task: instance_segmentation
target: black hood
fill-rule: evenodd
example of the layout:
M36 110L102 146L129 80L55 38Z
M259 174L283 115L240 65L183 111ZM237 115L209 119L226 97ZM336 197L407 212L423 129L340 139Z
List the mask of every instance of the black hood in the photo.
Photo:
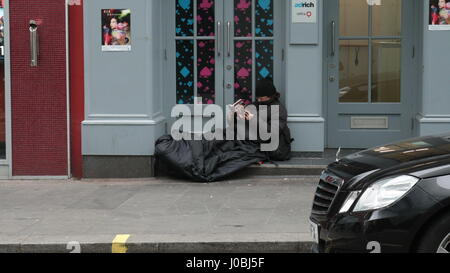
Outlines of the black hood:
M399 174L411 174L421 178L426 178L450 173L450 133L446 134L417 138L378 147L356 153L342 159L338 162L334 163L329 166L329 170L348 182L346 187L350 187L354 186L363 180L372 180L378 177L382 177Z

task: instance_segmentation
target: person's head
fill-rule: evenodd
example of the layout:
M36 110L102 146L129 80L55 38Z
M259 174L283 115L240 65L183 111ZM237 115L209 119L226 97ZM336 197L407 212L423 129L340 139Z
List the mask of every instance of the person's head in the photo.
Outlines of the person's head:
M269 101L273 99L279 95L272 81L268 80L264 80L259 82L258 81L256 88L256 100L259 102L265 102Z
M438 2L439 8L444 9L442 8L446 8L446 0L439 0L439 4Z
M110 24L110 28L113 30L117 29L118 23L118 22L117 18L113 17L112 19L111 17Z

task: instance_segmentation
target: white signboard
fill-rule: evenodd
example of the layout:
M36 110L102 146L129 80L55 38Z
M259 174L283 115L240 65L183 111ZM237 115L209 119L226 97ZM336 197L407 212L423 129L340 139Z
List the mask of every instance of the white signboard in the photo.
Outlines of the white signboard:
M318 5L317 0L292 0L292 23L317 23L317 21Z

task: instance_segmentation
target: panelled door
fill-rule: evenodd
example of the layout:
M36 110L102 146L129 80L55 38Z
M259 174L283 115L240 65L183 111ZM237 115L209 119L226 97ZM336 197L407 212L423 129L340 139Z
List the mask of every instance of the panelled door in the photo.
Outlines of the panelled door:
M414 8L413 4L406 0L387 0L379 1L357 0L331 0L326 2L326 36L328 41L327 54L327 75L328 89L326 94L328 101L328 147L333 148L341 147L350 148L366 148L391 142L409 137L413 134L414 76L414 49L413 42Z
M276 20L281 12L280 1L268 0L171 0L168 9L172 15L168 20L169 37L167 41L168 56L167 91L169 108L177 104L193 105L195 98L201 97L203 104L216 104L224 107L240 99L244 100L246 104L250 104L255 98L255 87L257 82L266 78L280 83L281 51L278 44L279 36L276 31L281 27Z

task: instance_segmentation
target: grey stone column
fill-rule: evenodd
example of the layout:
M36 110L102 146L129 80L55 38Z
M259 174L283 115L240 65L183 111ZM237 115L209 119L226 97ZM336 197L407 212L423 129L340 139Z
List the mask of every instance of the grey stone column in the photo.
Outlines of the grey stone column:
M83 156L153 156L155 139L164 133L164 124L161 80L162 74L161 70L162 54L160 34L161 18L162 14L160 0L97 0L93 1L85 1L85 82L86 94L85 98L86 112L86 117L83 123ZM101 9L123 9L131 8L131 52L102 52L101 45Z
M84 9L85 61L85 119L82 125L82 150L84 158L84 173L87 178L136 178L153 176L154 164L153 155L157 138L164 134L166 119L163 115L162 76L161 64L163 56L162 51L161 27L162 23L161 0L97 0L93 1L85 1ZM101 9L131 9L131 52L102 52Z
M422 1L423 5L423 30L423 46L422 51L423 67L421 84L422 88L420 106L420 111L417 116L419 135L426 135L446 132L450 131L450 56L449 52L450 46L450 31L428 31L429 1Z
M286 46L286 65L285 69L286 73L286 105L289 115L288 121L294 138L293 149L294 152L323 152L325 145L325 120L323 114L323 60L324 62L323 49L322 29L323 23L323 1L320 1L318 18L319 26L319 43L312 45L290 45L291 9L290 1L285 1L289 4L286 5L286 29L287 33Z

